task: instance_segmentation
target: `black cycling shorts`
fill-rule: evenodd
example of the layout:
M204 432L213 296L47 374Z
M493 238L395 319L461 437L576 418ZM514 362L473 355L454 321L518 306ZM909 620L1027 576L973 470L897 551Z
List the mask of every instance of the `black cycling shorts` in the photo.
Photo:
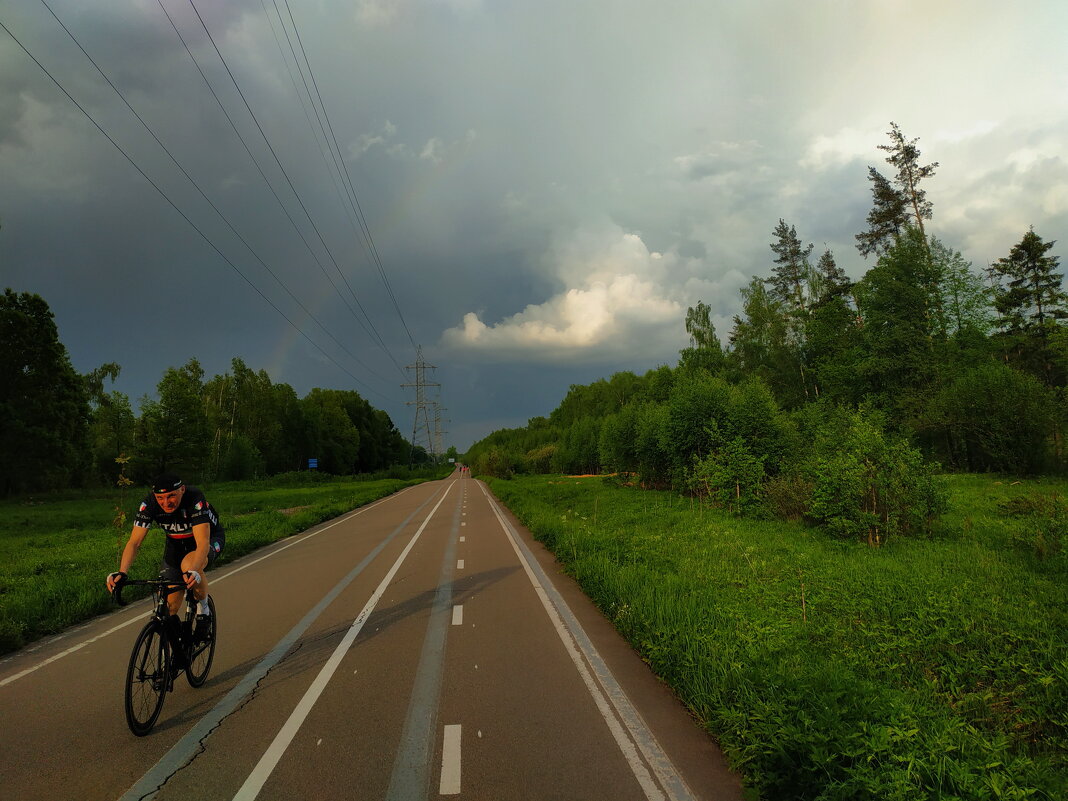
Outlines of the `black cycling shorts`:
M167 537L160 572L160 579L177 583L183 581L182 572L182 560L187 554L196 550L196 542L194 537L180 538ZM209 568L222 551L225 543L225 534L221 526L217 529L212 531L210 535L207 567Z

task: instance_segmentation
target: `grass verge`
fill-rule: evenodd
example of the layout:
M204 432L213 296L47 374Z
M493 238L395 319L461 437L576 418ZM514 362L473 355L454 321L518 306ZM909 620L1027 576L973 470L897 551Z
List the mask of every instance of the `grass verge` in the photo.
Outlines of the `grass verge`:
M554 553L658 675L670 684L726 752L754 795L768 799L1068 799L1068 531L1064 529L1066 482L1012 482L985 476L951 476L952 508L934 537L894 540L877 550L860 543L836 540L803 525L744 520L702 508L677 495L611 486L599 479L538 476L488 481L494 492Z
M117 491L75 492L0 502L0 562L5 566L0 578L0 655L114 607L104 585L105 576L116 568L132 525L132 516L142 496L140 492L128 492L121 500ZM202 487L217 510L226 529L226 547L216 567L263 546L305 530L317 524L421 482L430 477L398 478L323 477L304 473L248 482L221 483ZM137 577L155 577L162 558L164 537L158 529L151 530L133 568ZM134 587L128 597L137 597Z

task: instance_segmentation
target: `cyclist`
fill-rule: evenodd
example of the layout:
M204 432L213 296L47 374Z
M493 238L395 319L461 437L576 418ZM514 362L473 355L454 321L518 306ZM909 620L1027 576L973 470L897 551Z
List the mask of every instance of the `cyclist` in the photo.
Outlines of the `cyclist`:
M216 512L199 489L185 484L178 476L169 473L158 476L152 483L152 491L142 502L136 515L132 531L121 557L119 571L109 574L106 581L110 593L125 580L148 531L154 521L167 534L160 575L161 579L185 584L193 593L198 603L196 632L206 631L209 627L204 624L210 612L207 602L208 588L205 570L221 552L225 541L225 534ZM176 626L184 593L178 589L168 596L169 611Z

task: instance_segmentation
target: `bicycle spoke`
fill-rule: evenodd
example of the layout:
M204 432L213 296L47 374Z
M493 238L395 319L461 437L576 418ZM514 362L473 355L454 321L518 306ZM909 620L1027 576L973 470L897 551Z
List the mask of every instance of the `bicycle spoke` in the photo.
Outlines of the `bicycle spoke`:
M194 687L199 687L205 682L213 660L216 643L217 627L217 619L213 600L208 595L207 602L211 613L208 619L209 627L206 639L200 639L204 636L203 632L193 631L194 640L189 649L189 666L186 672L187 682Z
M167 667L169 652L161 627L154 621L146 625L136 640L127 673L125 693L125 706L128 725L133 733L142 736L148 733L154 725L161 711L168 685Z

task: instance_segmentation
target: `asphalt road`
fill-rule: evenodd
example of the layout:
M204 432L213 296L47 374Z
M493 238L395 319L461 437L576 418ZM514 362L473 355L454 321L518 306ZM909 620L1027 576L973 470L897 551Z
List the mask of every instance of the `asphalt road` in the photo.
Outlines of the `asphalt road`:
M209 680L198 690L178 680L151 735L139 739L128 731L123 712L123 685L130 648L150 609L144 600L0 662L0 800L65 799L389 799L605 799L742 799L741 789L718 750L543 549L480 483L457 471L449 479L413 487L211 572L219 620L219 644ZM134 570L150 576L148 564Z

